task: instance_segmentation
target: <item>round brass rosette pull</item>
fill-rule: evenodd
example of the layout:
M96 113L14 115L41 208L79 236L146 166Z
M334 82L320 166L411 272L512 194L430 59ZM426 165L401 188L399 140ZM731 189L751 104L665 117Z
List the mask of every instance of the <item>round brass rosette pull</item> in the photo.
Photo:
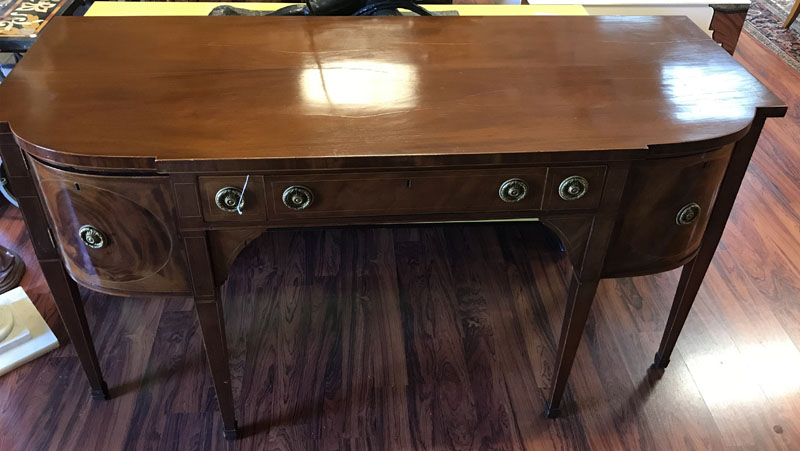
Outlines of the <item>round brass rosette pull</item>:
M229 186L220 189L215 196L215 203L220 210L231 213L237 212L237 206L244 208L244 200L242 190L238 188Z
M298 185L289 186L283 193L282 200L285 206L294 210L301 210L305 209L311 205L314 199L312 191L306 187Z
M680 209L676 217L676 223L679 225L687 225L693 223L699 216L702 210L700 206L696 203L693 202L686 205Z
M513 178L504 182L499 189L499 197L505 202L518 202L525 198L529 189L527 184L524 180L517 178Z
M107 240L104 233L92 225L84 225L79 230L79 237L86 246L93 249L99 249L105 247L107 243Z
M564 200L570 201L579 199L585 195L588 191L589 185L588 181L583 177L575 175L576 176L570 176L563 180L559 186L559 196Z

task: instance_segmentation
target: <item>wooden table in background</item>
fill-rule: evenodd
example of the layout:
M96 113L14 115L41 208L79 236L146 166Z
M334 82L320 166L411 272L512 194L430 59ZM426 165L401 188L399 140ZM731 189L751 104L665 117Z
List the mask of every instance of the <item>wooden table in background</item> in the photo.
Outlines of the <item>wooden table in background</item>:
M0 0L0 52L12 52L17 53L26 51L36 39L41 32L53 18L68 12L83 1L75 0Z

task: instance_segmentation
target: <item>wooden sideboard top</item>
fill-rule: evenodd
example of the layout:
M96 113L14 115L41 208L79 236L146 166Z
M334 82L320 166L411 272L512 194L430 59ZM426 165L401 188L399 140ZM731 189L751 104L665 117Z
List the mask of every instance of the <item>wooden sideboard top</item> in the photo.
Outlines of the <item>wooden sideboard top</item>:
M305 159L404 158L501 155L611 150L668 152L689 146L706 148L734 141L743 135L755 115L783 116L783 103L685 17L275 17L190 17L104 18L68 17L55 19L0 88L0 121L6 121L27 150L45 159L70 165L114 169L155 169L157 162L258 159L288 163Z

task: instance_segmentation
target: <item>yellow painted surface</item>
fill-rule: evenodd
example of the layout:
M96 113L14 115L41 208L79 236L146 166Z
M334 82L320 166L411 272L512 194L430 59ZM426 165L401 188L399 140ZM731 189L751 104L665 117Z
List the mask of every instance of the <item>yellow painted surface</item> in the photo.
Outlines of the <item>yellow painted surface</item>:
M215 7L221 5L230 5L255 10L273 10L292 4L290 3L227 3L205 2L139 2L95 1L87 12L85 16L206 16ZM585 9L579 5L422 5L431 11L458 11L461 16L509 16L532 15L588 15Z

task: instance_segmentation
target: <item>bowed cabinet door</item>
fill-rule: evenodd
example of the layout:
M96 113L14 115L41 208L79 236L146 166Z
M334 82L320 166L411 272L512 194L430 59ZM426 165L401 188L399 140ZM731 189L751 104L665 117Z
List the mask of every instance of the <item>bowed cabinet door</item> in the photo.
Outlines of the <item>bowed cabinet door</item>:
M621 222L616 231L607 255L603 277L620 277L654 273L673 269L685 263L697 251L704 233L717 193L731 156L732 144L703 154L641 161L632 165L620 210Z
M185 257L174 223L174 203L167 176L110 176L75 173L50 167L30 159L57 241L67 269L75 280L86 287L111 294L131 295L148 293L190 295Z

